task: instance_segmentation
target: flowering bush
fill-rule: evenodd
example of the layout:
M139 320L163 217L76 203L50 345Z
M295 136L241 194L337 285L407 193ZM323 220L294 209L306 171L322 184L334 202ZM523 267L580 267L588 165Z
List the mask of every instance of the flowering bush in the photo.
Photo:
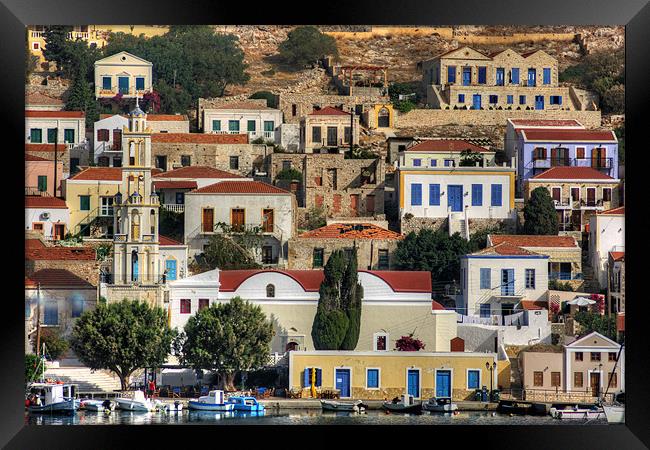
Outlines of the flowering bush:
M407 336L403 336L396 341L396 350L401 351L418 351L425 348L425 344L418 339L414 338L412 333Z
M604 314L605 310L605 296L601 294L592 294L590 297L591 300L595 300L596 302L597 307L600 314Z
M554 314L558 314L560 307L558 303L552 302L550 308L552 313Z

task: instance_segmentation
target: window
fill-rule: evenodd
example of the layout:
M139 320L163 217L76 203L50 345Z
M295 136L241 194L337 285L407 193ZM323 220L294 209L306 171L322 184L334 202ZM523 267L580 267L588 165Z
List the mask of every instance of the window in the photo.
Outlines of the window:
M33 42L33 50L39 50L40 48L40 43L38 42Z
M513 104L514 102L514 96L512 95L507 95L507 104Z
M156 155L155 160L155 166L165 171L167 167L167 156L163 155Z
M266 297L269 298L274 298L275 296L275 286L272 284L268 284L266 287Z
M101 129L97 130L97 140L102 142L106 142L110 140L110 134L108 129Z
M430 184L429 187L429 205L432 206L440 206L440 185L438 184Z
M534 371L533 376L534 377L533 381L533 385L537 387L539 387L543 386L543 372L541 371Z
M378 270L388 270L389 268L389 257L388 250L386 249L380 249L378 252Z
M538 147L538 148L533 149L533 160L546 160L546 148L542 147Z
M282 163L282 170L287 170L291 169L292 165L291 160L283 160Z
M229 159L229 165L230 169L237 170L239 169L239 156L230 156Z
M297 114L297 106L296 104L292 104L292 116L294 116L294 118Z
M47 176L41 175L39 175L38 178L38 191L41 192L46 192L47 190Z
M615 372L611 372L609 375L609 386L613 388L616 388L617 386L617 373Z
M198 302L198 308L199 312L201 310L209 307L209 299L199 299Z
M212 120L212 131L221 131L221 120Z
M32 228L34 231L38 231L42 233L43 233L43 223L40 223L36 222L32 224Z
M498 101L498 96L496 95L489 95L489 103L492 104L496 104Z
M324 263L324 249L322 248L314 248L313 251L313 268L318 268L323 267Z
M448 66L447 69L447 82L450 83L455 83L456 81L456 66Z
M421 166L421 164L422 160L420 159L414 159L413 161L413 165L417 167Z
M184 197L185 193L183 192L176 192L175 197L175 204L184 204Z
M495 207L496 206L502 206L502 185L498 184L492 184L491 187L491 206Z
M486 77L487 67L483 66L479 67L478 68L478 84L486 84Z
M74 143L75 141L75 130L73 129L64 129L64 142L67 143Z
M388 344L388 334L386 333L375 333L374 338L374 350L377 351L387 351L388 349L387 342Z
M374 369L376 368L370 369L370 368L366 370L366 377L367 381L366 386L367 389L378 389L379 387L379 369Z
M190 155L181 155L181 166L186 167L191 165L191 159Z
M519 72L519 68L512 68L511 71L511 83L514 84L519 84L520 80Z
M205 233L209 233L214 231L214 210L211 208L204 208L202 211L202 231Z
M311 387L313 373L312 369L315 369L315 378L314 383L315 381L314 387L320 387L322 383L322 370L319 368L313 368L309 367L304 369L303 376L303 387Z
M70 172L72 173L76 173L78 169L79 163L80 163L79 158L70 158Z
M44 322L43 320L44 325L58 325L58 305L57 301L46 301L44 307Z
M472 184L472 206L482 206L482 185L480 184Z
M272 209L263 209L262 212L262 230L265 232L273 232L274 228L274 210Z
M574 372L574 384L573 382L574 387L578 388L582 388L583 386L583 373L581 372Z
M50 143L56 143L58 131L56 128L52 128L54 129L48 129L47 132L47 142Z
M611 188L603 188L602 191L602 197L603 201L611 201Z
M248 120L247 123L247 131L250 132L255 132L256 130L256 121L254 120Z
M464 103L465 101L465 95L463 94L458 94L458 103Z
M590 360L593 361L601 361L601 353L599 352L591 352L590 355Z
M577 147L576 150L576 158L579 159L585 159L585 148L583 147Z
M231 226L233 229L233 231L243 231L245 223L245 209L236 208L231 210Z
M322 138L321 137L321 127L317 127L316 126L312 127L312 143L321 143Z
M437 160L435 159L431 159L430 162L431 167L437 167Z
M543 84L551 84L551 69L549 68L543 68Z
M114 129L113 132L113 150L121 150L121 146L122 132L120 129Z
M81 195L79 196L80 200L80 210L83 211L89 211L90 209L90 196L88 195Z
M84 300L80 297L76 296L72 298L72 304L71 317L73 318L77 318L81 316L83 312L83 306Z
M238 133L240 130L240 124L238 120L229 120L228 125L229 123L229 131L232 133Z
M551 106L552 105L562 105L562 96L551 96L549 98Z
M489 304L480 304L480 317L483 318L489 318L491 314L491 305Z
M349 126L345 126L347 127L344 127L344 142L346 143L350 143L351 135L351 129Z
M30 129L30 142L33 143L42 143L42 130L40 129Z
M191 300L189 299L181 299L180 302L180 313L183 314L190 314L191 312Z
M480 268L480 289L490 289L491 287L491 269L489 268Z
M100 199L101 206L100 211L100 216L113 216L114 214L113 209L113 205L114 197L110 196L101 196Z
M420 184L411 184L411 205L414 206L421 206L422 204L422 185Z
M608 352L608 361L616 361L616 353L614 352Z
M583 361L583 352L575 352L575 361Z
M112 80L110 76L105 76L103 77L102 78L102 89L107 90L112 90Z
M560 381L560 372L551 372L551 386L553 387L557 387L561 386Z
M479 389L480 387L480 377L481 371L479 370L468 370L467 373L467 388L468 390Z
M535 269L525 269L525 288L528 289L535 289Z
M580 188L576 187L572 187L571 190L571 197L572 201L579 201L580 199Z
M113 167L120 167L122 166L122 162L121 158L114 157L113 160Z
M145 81L144 77L136 77L136 90L140 91L145 89Z
M521 105L525 105L526 103L526 96L524 95L520 95L519 98L519 104Z

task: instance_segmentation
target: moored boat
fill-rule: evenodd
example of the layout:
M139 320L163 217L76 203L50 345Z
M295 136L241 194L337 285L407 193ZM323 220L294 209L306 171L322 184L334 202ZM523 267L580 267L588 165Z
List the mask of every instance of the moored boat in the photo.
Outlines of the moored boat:
M228 398L228 402L234 405L234 411L253 412L258 412L266 410L263 404L258 403L257 399L253 397L245 396L233 396Z
M235 408L235 404L225 401L224 393L220 390L214 390L209 392L207 396L202 396L197 399L193 399L189 401L188 406L189 410L212 411L231 411Z
M119 397L115 399L118 409L129 411L146 412L155 411L155 406L153 402L149 399L145 398L143 391L138 390L133 393L133 398Z
M605 418L605 412L602 408L595 405L587 407L580 407L577 405L573 406L567 406L563 409L552 407L549 412L552 417L558 419L601 419Z
M357 400L353 402L342 402L330 400L321 400L321 406L324 411L334 411L357 412L365 412L366 407L361 400Z
M78 409L79 401L74 399L72 385L55 383L33 383L30 387L31 392L26 400L26 404L27 410L31 413L73 413Z
M82 399L80 403L79 409L90 411L101 412L110 412L114 410L117 406L115 402L111 400L107 399Z
M384 402L382 406L385 409L391 412L412 413L420 413L422 410L422 403L414 399L413 395L403 394L401 398L395 398L390 402Z
M422 403L422 410L426 411L435 412L452 412L457 410L458 408L457 404L452 402L451 399L446 398L444 399L439 399L435 397L431 397L427 402Z
M625 423L625 405L618 405L612 404L614 405L603 405L603 409L608 422L609 423Z

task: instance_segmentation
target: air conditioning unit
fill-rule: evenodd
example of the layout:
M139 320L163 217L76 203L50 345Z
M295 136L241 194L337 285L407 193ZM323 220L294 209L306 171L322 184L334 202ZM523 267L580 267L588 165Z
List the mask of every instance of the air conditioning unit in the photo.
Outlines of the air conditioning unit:
M48 212L44 212L41 214L41 218L45 220L49 219L50 215L50 213Z

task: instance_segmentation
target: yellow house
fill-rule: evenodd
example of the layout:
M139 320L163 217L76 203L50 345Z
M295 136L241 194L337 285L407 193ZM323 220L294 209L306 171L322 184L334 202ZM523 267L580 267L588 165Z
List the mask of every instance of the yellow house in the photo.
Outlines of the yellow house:
M368 127L373 128L394 128L395 124L395 115L393 105L389 103L384 104L376 104L371 106L367 111L363 113L363 118Z
M136 95L141 96L146 93L152 91L152 79L153 67L152 63L127 52L123 51L94 62L95 98L108 98L113 97L118 94L122 94L124 98L134 98Z
M293 389L302 389L308 397L310 389L311 368L316 368L316 387L322 390L339 389L341 398L368 399L392 399L405 393L413 394L416 399L427 399L433 396L458 400L472 400L475 390L484 386L488 388L509 387L509 360L497 361L496 353L462 352L403 352L399 351L377 352L333 351L290 351L289 356L289 386Z
M97 237L110 237L113 232L113 199L122 182L122 167L90 167L63 181L63 192L70 215L69 229L71 234L81 233L86 236Z

